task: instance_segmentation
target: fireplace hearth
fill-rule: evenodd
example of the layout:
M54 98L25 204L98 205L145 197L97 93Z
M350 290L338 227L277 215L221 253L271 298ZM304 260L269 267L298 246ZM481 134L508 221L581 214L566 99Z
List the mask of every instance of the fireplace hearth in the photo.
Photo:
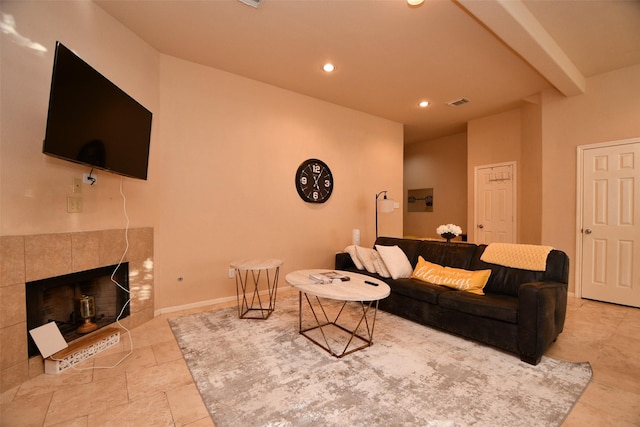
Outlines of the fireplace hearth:
M85 271L30 282L26 282L26 297L27 331L55 320L66 342L69 343L85 335L86 327L86 303L87 297L92 300L94 309L90 321L97 326L91 330L99 329L113 323L122 311L121 319L129 316L129 263L123 263L119 265L107 266ZM29 358L38 355L39 350L27 332Z

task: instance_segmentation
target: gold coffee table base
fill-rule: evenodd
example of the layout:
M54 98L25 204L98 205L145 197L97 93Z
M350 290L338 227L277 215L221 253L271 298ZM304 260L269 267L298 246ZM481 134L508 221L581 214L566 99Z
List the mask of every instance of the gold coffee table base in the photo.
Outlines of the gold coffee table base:
M319 297L314 296L310 299L309 295L301 291L299 295L299 332L308 339L336 358L341 358L356 351L369 347L373 344L372 340L378 306L378 301L363 302L359 301L341 301L337 315L331 321L326 308ZM338 323L341 317L345 312L345 308L349 302L358 306L362 311L360 318L356 320L353 329ZM310 309L316 324L303 329L303 298L306 302L306 306ZM341 339L335 339L335 331L344 337ZM363 334L357 333L362 326ZM313 299L316 303L314 308Z

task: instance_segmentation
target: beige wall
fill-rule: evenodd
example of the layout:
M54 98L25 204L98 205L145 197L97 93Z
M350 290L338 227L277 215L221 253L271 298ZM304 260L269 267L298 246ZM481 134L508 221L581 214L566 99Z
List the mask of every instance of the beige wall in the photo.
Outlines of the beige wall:
M519 164L519 186L518 203L519 221L518 225L519 243L530 244L542 244L542 206L543 202L542 187L542 108L540 96L535 96L521 108L522 130L521 162Z
M474 168L481 166L507 162L516 162L516 173L519 174L522 148L521 144L522 134L522 113L520 109L515 109L510 111L483 118L469 121L467 131L468 135L467 148L467 188L469 189L467 197L467 228L469 232L469 241L475 241L474 206ZM520 221L517 216L518 226Z
M532 99L521 108L504 113L471 121L468 125L468 158L469 188L473 189L473 168L478 165L506 161L517 161L519 166L519 215L519 242L551 245L566 252L572 261L569 291L574 292L573 278L576 265L576 238L579 228L576 218L576 152L579 145L640 137L640 65L588 78L587 91L584 95L566 98L551 89ZM469 190L468 202L468 219L473 222L473 191Z
M229 262L235 258L266 255L284 258L282 281L286 272L303 267L332 267L334 253L351 243L351 229L360 227L364 246L374 243L374 194L383 189L398 195L402 190L403 125L323 102L226 73L160 55L91 2L2 2L2 13L13 15L21 35L48 48L43 56L2 34L0 153L0 235L29 235L124 228L125 223L120 187L122 181L131 226L155 229L155 311L235 295L235 282L227 277ZM66 197L72 194L72 180L88 172L87 168L42 155L54 46L57 39L64 43L154 113L148 181L134 180L99 171L96 187L83 186L83 214L67 214ZM332 168L336 187L330 200L324 205L305 205L297 195L293 179L298 164L312 156L322 159ZM382 234L402 236L402 203L399 209L379 221Z
M123 228L125 224L122 208L123 204L119 189L120 176L97 171L98 184L93 187L82 185L83 214L68 214L66 210L67 196L72 195L72 182L90 169L41 154L45 131L55 43L58 39L153 112L158 113L158 77L159 55L141 40L126 30L91 2L22 2L2 1L2 13L11 15L21 36L44 46L48 52L41 54L17 42L17 38L4 34L1 38L1 71L0 190L0 235L21 235ZM132 227L153 226L155 219L155 185L158 170L152 166L148 182L124 178L123 185ZM151 149L152 163L158 141L158 122L153 123Z
M404 235L411 236L433 238L438 238L436 228L442 224L455 223L463 228L463 233L467 233L467 212L466 208L467 188L467 136L465 132L425 142L412 144L405 146L404 163ZM433 212L407 212L407 204L408 190L418 189L433 188L434 194L434 205Z
M587 92L580 96L564 98L551 91L543 93L542 133L543 179L542 241L564 250L569 254L575 269L576 239L579 228L576 218L576 158L577 146L631 138L640 136L640 64L587 79Z
M540 96L533 96L527 100L522 107L499 114L470 121L468 125L468 185L469 191L467 200L468 204L469 240L473 241L475 237L474 210L474 167L507 162L515 162L517 179L516 198L517 243L541 244L542 208L542 111Z
M374 203L376 192L384 189L399 195L402 188L402 125L394 123L237 76L163 55L161 63L161 108L160 205L156 252L158 279L157 308L235 295L235 281L227 278L230 261L255 256L279 257L285 261L281 273L308 267L333 267L334 253L351 244L352 228L362 229L362 245L373 245L375 224ZM307 158L319 158L327 163L334 175L335 189L328 203L316 205L302 202L295 189L294 175L299 164ZM381 234L398 236L402 235L402 210L398 209L380 220Z

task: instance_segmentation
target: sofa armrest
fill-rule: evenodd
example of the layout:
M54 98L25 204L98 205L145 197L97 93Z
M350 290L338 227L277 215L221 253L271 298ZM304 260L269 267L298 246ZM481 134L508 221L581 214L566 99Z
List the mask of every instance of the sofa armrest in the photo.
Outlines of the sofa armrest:
M567 300L567 284L558 282L533 282L521 285L519 290L518 343L521 360L533 364L539 363L543 353L556 338L563 329L566 316Z
M344 252L337 252L335 258L335 269L340 270L346 270L355 269L356 267L351 257L348 253Z

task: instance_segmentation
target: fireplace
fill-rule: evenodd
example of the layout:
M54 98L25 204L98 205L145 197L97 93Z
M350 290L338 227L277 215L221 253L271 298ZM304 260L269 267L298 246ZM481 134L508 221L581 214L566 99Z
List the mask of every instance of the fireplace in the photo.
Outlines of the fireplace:
M27 331L55 320L67 344L85 335L84 328L86 315L83 302L90 298L95 308L90 320L99 329L114 322L121 312L120 319L129 316L129 263L123 263L119 265L107 266L50 278L27 282L26 291ZM39 351L31 337L27 332L29 358L38 355Z
M0 299L2 303L0 310L0 392L4 392L44 372L44 364L39 353L34 357L29 357L27 323L26 284L37 281L117 264L122 260L128 263L128 283L131 299L127 309L130 315L121 321L124 327L131 329L154 318L154 231L152 227L128 228L45 234L0 236ZM60 320L65 322L70 313L62 316Z

